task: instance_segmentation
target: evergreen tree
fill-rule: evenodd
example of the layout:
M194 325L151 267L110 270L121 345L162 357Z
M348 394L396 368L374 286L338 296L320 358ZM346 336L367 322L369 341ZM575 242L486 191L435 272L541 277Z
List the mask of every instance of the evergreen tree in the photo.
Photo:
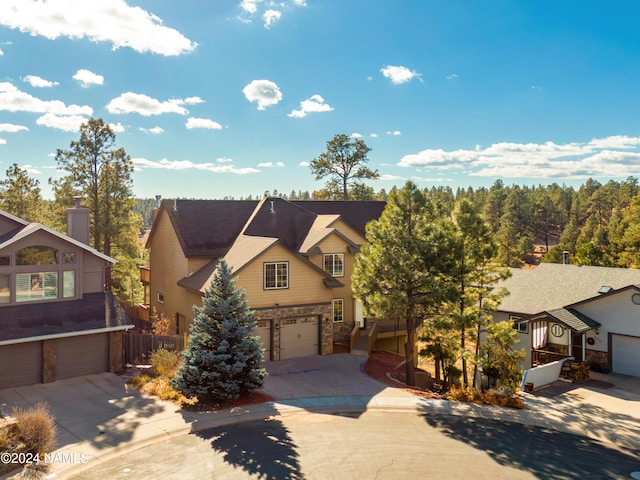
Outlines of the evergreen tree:
M222 258L218 264L211 284L205 292L201 307L194 307L195 316L188 341L188 345L182 354L182 362L172 382L172 386L187 396L195 396L202 402L220 402L235 399L242 395L248 394L262 387L267 374L263 366L263 351L259 337L254 334L256 323L252 312L248 307L245 290L235 288L235 280L231 279L232 271Z
M407 385L415 385L414 358L416 331L423 322L434 314L444 300L448 299L452 289L448 275L453 267L452 251L457 241L451 221L445 218L440 207L429 199L410 181L400 190L392 190L385 208L380 218L369 223L366 229L367 241L356 258L352 282L355 295L364 301L370 314L378 318L405 319L407 327L406 362Z
M25 220L32 222L43 222L43 217L44 203L42 198L38 180L33 179L29 177L26 170L22 169L14 162L6 171L6 178L0 181L0 209Z
M519 341L517 330L513 329L511 322L505 321L487 325L487 339L482 345L483 355L479 362L485 374L496 381L499 385L514 389L517 387L522 375L522 371L518 369L518 365L525 357L524 349L516 349L516 346Z

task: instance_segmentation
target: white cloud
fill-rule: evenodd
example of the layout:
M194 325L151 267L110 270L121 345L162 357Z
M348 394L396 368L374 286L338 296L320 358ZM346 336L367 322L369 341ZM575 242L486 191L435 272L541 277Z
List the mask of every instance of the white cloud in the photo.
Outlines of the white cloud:
M20 168L30 175L35 175L42 174L42 171L38 169L32 165L28 164L24 165L23 164Z
M2 123L1 125L0 123L0 132L4 132L15 133L21 131L28 131L29 129L25 126L6 123Z
M92 116L93 110L90 106L66 105L62 101L52 100L47 101L39 99L19 90L13 84L6 82L0 82L0 111L19 112L51 113L58 115L85 115Z
M384 132L388 135L395 136L400 136L401 134L401 132L397 130L393 131L388 131Z
M304 167L309 167L310 163L305 161L303 161L299 163L299 166Z
M200 118L192 118L187 119L186 126L187 129L210 129L217 130L222 129L222 126L218 123L210 119Z
M380 136L376 133L371 133L369 136L372 138L377 138Z
M293 4L297 6L304 7L308 6L307 5L305 0L293 0Z
M355 132L350 135L351 138L362 138L362 134Z
M258 4L263 0L242 0L240 4L240 8L242 9L246 12L250 14L254 14L256 13L258 9Z
M80 130L80 126L88 121L88 118L78 115L59 115L52 113L46 113L36 120L36 124L52 128L69 132L75 132Z
M441 170L463 169L471 176L513 178L568 178L610 177L614 175L619 177L636 176L640 175L640 137L613 136L582 143L573 142L559 145L553 142L520 144L507 142L496 143L484 149L477 145L474 149L447 151L440 149L428 149L414 154L403 156L397 166L427 168Z
M104 76L96 74L86 69L80 69L71 77L75 80L80 83L83 88L87 88L92 85L104 85Z
M174 99L162 102L158 100L143 94L139 94L131 92L127 92L111 100L106 107L110 113L119 114L137 113L143 116L160 115L166 113L175 113L183 115L187 114L188 110L181 105L186 101L179 99Z
M384 77L390 79L393 84L400 84L408 82L415 78L421 79L421 74L406 67L402 66L394 66L390 65L382 68L380 70Z
M5 53L1 50L3 49L0 49L0 56L3 56L4 54Z
M264 26L265 28L269 29L271 25L272 25L280 20L282 13L279 11L271 9L269 9L263 14Z
M184 99L184 103L188 105L192 105L204 103L206 102L201 98L197 96L193 96L195 97L188 97Z
M8 142L4 139L0 138L0 145L5 144Z
M277 84L268 80L254 80L244 87L242 91L248 101L258 103L258 110L263 110L269 106L275 105L280 102L283 96Z
M119 122L117 123L110 123L109 126L111 128L114 133L122 133L125 131L125 127Z
M164 133L164 129L158 126L147 129L148 128L139 128L139 130L145 133L154 135L158 135Z
M330 105L326 104L322 96L316 94L305 100L300 102L300 109L291 111L287 116L294 118L301 118L305 117L308 113L317 112L326 112L334 110Z
M379 180L384 181L395 181L404 180L404 177L396 175L386 174L382 174L384 175L380 175Z
M77 39L87 38L95 42L110 42L114 49L128 47L138 52L150 52L166 56L179 55L193 51L198 46L175 29L165 26L160 18L139 7L131 7L123 0L103 0L99 1L73 0L14 0L0 2L0 24L36 36L41 36L53 40L62 37Z
M223 165L218 165L211 163L195 163L188 160L174 160L162 159L158 163L144 158L133 158L132 161L137 170L141 170L145 168L172 170L188 170L207 171L215 173L222 173L245 174L258 173L261 171L251 167L239 168L231 164Z
M277 163L269 162L258 163L258 167L266 168L279 167L283 167L286 165L282 162L275 162Z
M223 158L218 158L215 160L219 163L229 163L234 161L232 159L221 157Z
M448 80L454 80L460 77L458 75L454 73L454 74L447 75L446 78Z
M32 87L41 88L46 88L59 85L59 83L46 80L38 76L32 75L28 75L22 78L23 81L29 83Z

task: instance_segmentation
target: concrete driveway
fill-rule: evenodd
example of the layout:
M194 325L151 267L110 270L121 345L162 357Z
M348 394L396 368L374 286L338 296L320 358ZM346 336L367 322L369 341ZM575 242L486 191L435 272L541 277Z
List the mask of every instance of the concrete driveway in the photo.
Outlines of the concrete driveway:
M58 443L56 452L70 454L52 468L63 477L70 471L105 461L137 448L192 432L242 422L280 416L298 412L331 413L355 412L358 416L368 411L398 411L486 418L548 428L587 436L640 451L640 378L604 376L614 386L607 389L581 388L550 398L525 395L529 410L519 411L421 398L399 389L391 388L368 377L361 369L365 359L344 354L336 354L269 363L266 368L271 372L263 390L274 398L274 402L209 412L182 411L175 405L143 394L128 385L122 377L106 373L38 385L0 390L0 404L5 403L9 412L13 406L28 407L42 401L47 402L58 426Z

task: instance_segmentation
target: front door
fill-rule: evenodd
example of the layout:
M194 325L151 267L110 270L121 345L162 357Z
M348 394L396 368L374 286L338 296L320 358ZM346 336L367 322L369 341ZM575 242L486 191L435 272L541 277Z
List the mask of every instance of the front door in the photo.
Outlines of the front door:
M572 332L571 337L571 354L575 359L577 361L584 361L583 352L583 334L579 333Z

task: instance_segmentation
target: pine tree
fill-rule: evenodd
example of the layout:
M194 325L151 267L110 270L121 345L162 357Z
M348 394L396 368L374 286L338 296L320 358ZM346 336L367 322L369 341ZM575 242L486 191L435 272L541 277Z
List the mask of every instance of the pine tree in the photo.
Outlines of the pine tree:
M249 310L245 290L236 289L231 270L224 260L220 260L211 284L205 293L201 307L194 307L195 316L188 341L188 345L182 356L182 362L172 382L173 387L188 396L196 396L200 402L220 402L232 400L261 388L267 375L266 371L263 367L263 351L259 337L254 334L256 323L253 312Z

